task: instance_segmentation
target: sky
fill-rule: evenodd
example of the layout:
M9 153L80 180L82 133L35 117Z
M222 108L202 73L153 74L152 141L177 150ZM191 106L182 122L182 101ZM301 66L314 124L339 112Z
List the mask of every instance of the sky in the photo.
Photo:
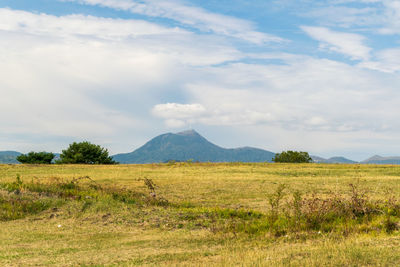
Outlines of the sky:
M119 0L0 0L0 150L59 152L73 142L87 140L107 148L113 154L133 151L158 134L194 129L212 142L224 147L254 146L276 152L287 150L300 150L324 157L343 156L356 160L362 160L376 154L384 156L400 155L400 1L384 0Z

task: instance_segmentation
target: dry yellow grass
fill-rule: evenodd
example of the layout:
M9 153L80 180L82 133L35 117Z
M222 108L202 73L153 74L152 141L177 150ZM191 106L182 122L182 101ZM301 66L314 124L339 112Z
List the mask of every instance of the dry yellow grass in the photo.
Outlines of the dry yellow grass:
M204 265L227 266L237 265L242 266L391 266L400 264L400 234L396 231L390 235L382 232L353 235L342 237L320 234L306 238L291 236L276 238L266 235L255 237L230 233L214 233L207 229L193 229L157 226L157 217L150 214L159 208L151 207L143 211L149 219L141 222L137 212L130 210L114 210L121 213L108 217L108 212L92 210L81 214L67 214L80 207L71 206L55 211L50 210L22 219L0 223L0 266L44 266L48 265L67 266L135 266L139 265L200 266ZM157 193L174 203L192 203L198 206L256 210L265 212L268 208L267 194L273 192L279 183L285 183L290 190L300 190L308 195L315 194L323 196L333 192L340 194L348 192L350 183L359 183L373 199L385 199L389 194L400 195L400 166L300 164L194 164L182 163L173 165L163 164L102 166L62 165L44 166L0 165L0 182L15 180L16 175L20 174L23 180L65 178L89 176L100 184L112 184L129 188L137 191L146 192L146 188L138 178L145 177L152 179L158 186Z

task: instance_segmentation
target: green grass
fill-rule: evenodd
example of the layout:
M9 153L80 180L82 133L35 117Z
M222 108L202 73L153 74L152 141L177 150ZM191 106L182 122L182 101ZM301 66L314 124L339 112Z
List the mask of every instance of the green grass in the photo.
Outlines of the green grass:
M102 166L64 165L42 166L0 165L0 265L126 266L157 265L209 265L226 266L239 265L310 266L377 265L388 266L398 264L400 256L398 224L400 220L400 207L398 199L400 191L400 166L299 164L236 164L176 163L165 164Z

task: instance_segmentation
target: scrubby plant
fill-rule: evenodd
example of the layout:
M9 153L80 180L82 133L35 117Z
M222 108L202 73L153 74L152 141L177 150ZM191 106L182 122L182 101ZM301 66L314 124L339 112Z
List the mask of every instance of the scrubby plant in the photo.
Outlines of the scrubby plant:
M152 179L149 179L145 177L144 178L140 178L137 180L142 181L143 181L145 186L146 186L149 191L149 195L152 200L155 203L157 203L157 205L164 206L168 204L168 200L162 197L157 196L156 190L156 185L153 181Z
M273 194L268 195L268 198L270 206L271 207L269 216L272 221L277 220L278 218L279 210L281 202L285 194L284 191L286 187L284 184L280 184L276 190Z
M367 224L375 218L381 218L382 223L382 227L386 232L390 233L398 229L397 221L399 221L400 207L393 198L386 202L376 201L371 201L366 192L361 190L357 184L349 184L349 195L341 196L332 193L324 198L320 197L314 194L310 197L303 197L300 191L295 191L291 199L284 199L283 186L279 185L274 194L269 195L270 209L267 218L269 229L278 236L289 231L324 231L322 232L340 231L341 227L352 225L355 231L357 225Z
M148 195L121 187L106 185L101 186L88 176L86 176L70 179L64 179L54 178L46 182L41 181L38 179L28 182L24 182L18 174L14 182L6 182L0 183L0 220L12 220L22 218L31 214L35 214L48 209L56 207L71 201L76 201L81 204L80 212L83 212L96 203L104 203L109 206L114 202L117 206L119 203L128 205L149 206L166 206L170 203L164 198L160 197L155 194L155 183L149 179L143 179L147 187L153 194Z

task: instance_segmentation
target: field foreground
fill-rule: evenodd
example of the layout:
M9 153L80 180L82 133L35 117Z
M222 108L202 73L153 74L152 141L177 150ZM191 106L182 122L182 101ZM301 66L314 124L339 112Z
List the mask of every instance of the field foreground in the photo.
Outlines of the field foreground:
M299 164L246 164L177 163L167 164L99 166L65 165L39 166L13 165L0 165L0 266L41 266L45 265L76 266L194 265L307 266L391 266L400 264L400 236L399 232L400 212L400 166Z

